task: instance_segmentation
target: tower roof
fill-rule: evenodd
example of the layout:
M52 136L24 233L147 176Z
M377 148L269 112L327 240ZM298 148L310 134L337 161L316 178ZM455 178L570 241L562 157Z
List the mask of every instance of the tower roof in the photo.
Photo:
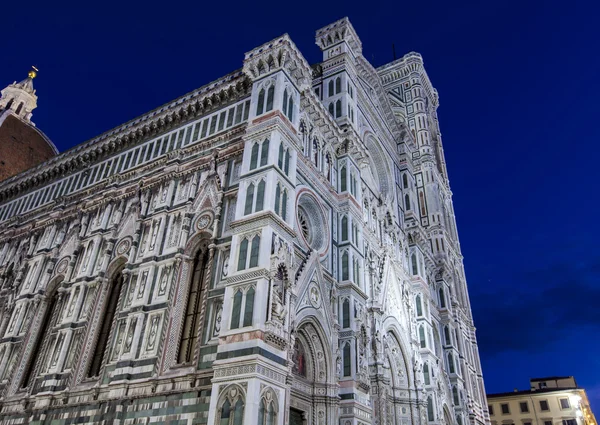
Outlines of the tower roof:
M29 77L17 83L14 83L13 85L26 91L31 94L35 93L35 91L33 85L33 78Z
M1 90L0 105L0 111L9 110L21 119L27 122L31 122L32 111L37 107L37 98L33 84L33 80L37 75L37 68L33 67L28 73L28 77L17 83L16 81Z

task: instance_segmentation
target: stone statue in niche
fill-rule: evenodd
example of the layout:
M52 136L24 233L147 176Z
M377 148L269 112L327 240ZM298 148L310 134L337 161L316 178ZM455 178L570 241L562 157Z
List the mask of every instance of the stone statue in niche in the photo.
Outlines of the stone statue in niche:
M284 271L281 265L277 271L272 281L272 291L273 301L271 307L272 319L274 319L283 322L287 313L285 306L285 294Z
M338 298L337 287L335 283L334 282L331 286L330 297L330 304L333 316L337 322L338 317L337 316L337 302Z
M112 219L112 224L114 225L118 225L123 215L124 209L124 201L121 201L117 209L114 211Z
M373 356L376 358L381 355L383 354L382 338L379 330L377 330L373 339L372 340L372 346Z
M57 236L55 241L55 245L61 244L64 240L66 232L66 225L62 225L60 229Z
M163 189L160 201L161 204L166 202L167 197L168 193L168 186L166 183L163 187Z

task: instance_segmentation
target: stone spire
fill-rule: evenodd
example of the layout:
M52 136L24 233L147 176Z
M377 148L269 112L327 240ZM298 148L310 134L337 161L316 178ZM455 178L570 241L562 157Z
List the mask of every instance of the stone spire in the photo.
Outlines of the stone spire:
M17 83L16 81L5 88L1 91L0 104L0 111L10 110L15 115L26 122L31 123L32 112L37 106L37 98L33 84L33 80L37 74L37 69L33 66L31 71L29 71L27 78Z

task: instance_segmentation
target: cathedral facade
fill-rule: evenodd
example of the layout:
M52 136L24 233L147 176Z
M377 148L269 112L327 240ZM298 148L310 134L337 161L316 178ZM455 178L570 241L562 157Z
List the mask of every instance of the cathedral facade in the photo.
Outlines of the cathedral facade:
M376 69L363 57L361 42L347 17L317 31L316 42L323 52L323 61L311 67L286 34L246 53L243 68L0 183L0 424L59 424L362 425L489 424L483 381L437 117L438 95L427 77L420 54L412 53Z

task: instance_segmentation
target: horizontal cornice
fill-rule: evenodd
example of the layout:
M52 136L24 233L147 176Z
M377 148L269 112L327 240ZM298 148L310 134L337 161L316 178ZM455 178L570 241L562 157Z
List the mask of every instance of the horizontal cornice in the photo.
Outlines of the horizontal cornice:
M27 171L0 183L0 202L6 201L34 188L47 183L55 179L84 168L151 137L167 131L192 119L221 108L226 105L249 95L252 84L241 71L237 71L204 86L160 107L77 146Z

